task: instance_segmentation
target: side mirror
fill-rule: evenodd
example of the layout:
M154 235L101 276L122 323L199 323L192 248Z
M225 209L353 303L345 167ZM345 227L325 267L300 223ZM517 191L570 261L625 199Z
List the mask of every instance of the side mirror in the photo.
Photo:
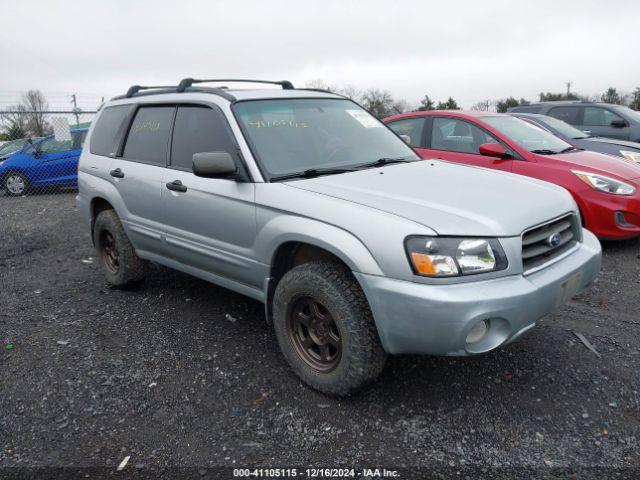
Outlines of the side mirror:
M193 173L198 176L213 178L228 177L237 173L237 167L230 154L226 152L201 152L193 155L192 159Z
M627 122L625 120L619 119L615 119L610 122L610 126L614 128L623 128L627 126Z
M485 143L480 145L479 149L479 153L484 156L494 157L502 159L506 159L511 158L511 155L505 151L504 147L499 143Z
M404 134L400 134L399 136L403 141L409 145L411 144L411 137L408 135Z

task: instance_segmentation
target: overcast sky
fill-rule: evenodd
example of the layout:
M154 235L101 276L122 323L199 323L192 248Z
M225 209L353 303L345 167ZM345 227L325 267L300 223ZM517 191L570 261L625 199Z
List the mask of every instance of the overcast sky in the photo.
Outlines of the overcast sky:
M436 101L451 96L466 108L478 101L511 96L535 99L540 91L564 91L566 81L573 81L572 91L592 95L612 86L628 92L640 85L640 2L634 0L526 1L488 0L422 1L418 0L226 1L55 1L3 1L0 11L3 21L0 30L0 107L15 99L19 92L33 87L43 90L56 105L65 100L64 94L78 93L84 103L124 92L130 84L174 84L182 77L242 77L291 80L297 85L319 78L331 84L387 89L395 96L416 104L425 93Z

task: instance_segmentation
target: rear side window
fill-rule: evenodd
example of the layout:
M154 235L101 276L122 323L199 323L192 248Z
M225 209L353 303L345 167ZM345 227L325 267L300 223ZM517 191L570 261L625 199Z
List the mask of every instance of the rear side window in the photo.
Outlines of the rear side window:
M91 139L90 146L91 154L115 157L119 142L119 133L123 122L130 108L129 104L104 108L94 128Z
M413 147L421 148L421 143L423 130L425 119L423 118L410 118L396 121L389 124L390 128L399 135L407 135L410 139L409 144Z
M136 161L164 166L166 163L170 129L175 109L175 107L157 107L143 107L139 108L133 121L128 134L124 150L123 157L128 160Z
M548 115L552 117L556 118L570 124L574 125L578 123L578 107L554 107L549 110Z
M180 106L177 111L173 135L171 154L171 167L192 171L192 158L195 153L206 152L217 152L224 151L235 157L236 148L227 128L225 118L221 112L207 107L191 106Z

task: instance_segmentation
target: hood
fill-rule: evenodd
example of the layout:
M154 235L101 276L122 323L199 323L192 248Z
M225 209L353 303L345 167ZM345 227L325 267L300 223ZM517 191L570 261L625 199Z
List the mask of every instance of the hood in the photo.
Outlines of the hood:
M601 173L604 175L614 175L622 179L631 180L640 178L640 166L624 159L623 158L591 151L581 151L572 153L549 155L544 157L556 159L572 165L579 169L587 169L596 173Z
M289 182L288 186L337 198L373 208L402 217L430 228L442 235L481 236L518 236L529 227L547 221L576 208L573 199L564 189L539 180L503 172L434 160L427 160L311 179Z
M590 137L584 140L586 140L594 142L610 144L611 145L617 145L626 149L630 149L634 151L640 151L640 143L618 139L607 138L601 137Z

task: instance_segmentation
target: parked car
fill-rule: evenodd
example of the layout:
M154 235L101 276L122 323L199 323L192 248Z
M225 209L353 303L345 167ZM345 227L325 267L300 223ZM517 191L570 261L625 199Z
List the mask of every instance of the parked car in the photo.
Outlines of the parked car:
M0 177L3 189L11 196L18 196L26 194L30 189L38 187L77 187L77 166L83 143L87 133L87 129L75 129L71 131L72 139L67 141L57 141L53 135L45 137L26 146L0 164Z
M290 82L274 82L284 89L249 90L202 87L203 81L185 79L175 88L132 87L126 95L108 101L91 128L80 162L77 207L90 232L108 283L121 287L143 279L146 259L163 264L249 296L264 303L267 320L273 323L281 350L294 371L310 386L331 394L346 395L378 377L388 354L472 355L487 352L518 339L547 314L592 283L600 267L601 247L593 234L581 228L576 204L565 190L548 183L444 162L423 162L396 134L354 102L333 93L293 88Z
M621 157L635 163L640 164L640 143L602 137L595 137L580 130L559 119L545 115L526 113L512 113L513 116L520 118L546 130L550 132L572 145L579 148Z
M580 209L584 225L599 237L605 239L623 239L640 236L640 166L607 155L578 149L547 131L510 115L483 112L439 111L429 111L397 115L384 120L399 134L410 135L412 145L423 159L435 158L520 174L554 183L565 188L572 194ZM506 203L511 201L507 196L500 193Z
M0 147L0 163L2 162L18 151L22 149L32 141L36 140L26 138L9 141L4 143Z
M543 102L513 107L508 110L509 113L536 113L550 116L564 121L589 134L594 136L612 138L640 142L640 113L625 106L603 103L576 101L556 101L552 102Z

